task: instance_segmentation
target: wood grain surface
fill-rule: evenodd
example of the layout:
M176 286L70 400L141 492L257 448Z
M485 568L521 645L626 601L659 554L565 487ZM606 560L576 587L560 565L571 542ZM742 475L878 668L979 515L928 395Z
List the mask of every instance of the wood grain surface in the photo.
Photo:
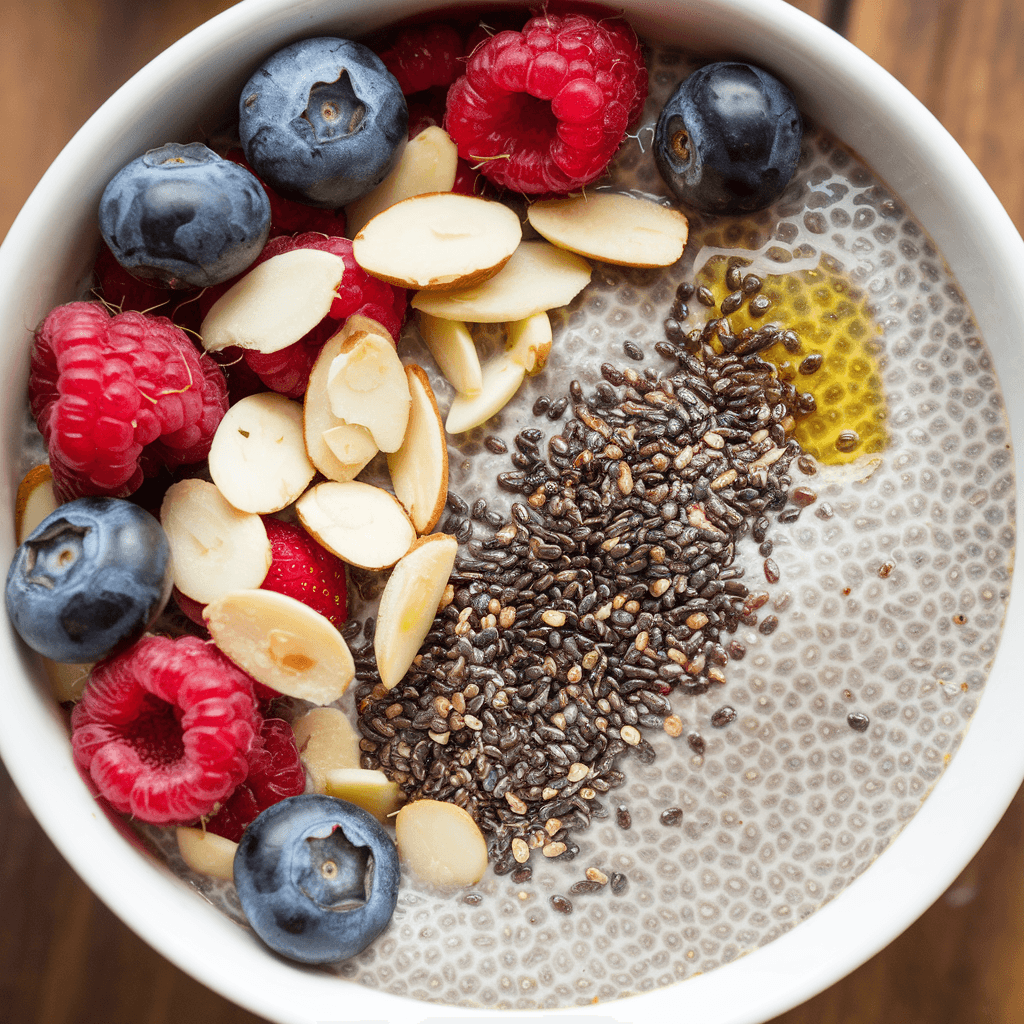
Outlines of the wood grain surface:
M214 995L154 953L93 897L40 831L4 771L0 768L0 1022L44 1024L255 1024L259 1019ZM770 1024L1017 1024L1024 1017L1024 794L1020 794L961 879L906 933L843 981ZM0 0L0 136L3 140L4 187L0 193L0 234L4 233L50 161L95 108L132 73L181 35L230 5L226 0L164 0L158 4L127 0ZM1011 0L850 0L797 0L802 11L845 29L850 39L900 80L937 116L980 168L1020 231L1024 223L1024 2Z

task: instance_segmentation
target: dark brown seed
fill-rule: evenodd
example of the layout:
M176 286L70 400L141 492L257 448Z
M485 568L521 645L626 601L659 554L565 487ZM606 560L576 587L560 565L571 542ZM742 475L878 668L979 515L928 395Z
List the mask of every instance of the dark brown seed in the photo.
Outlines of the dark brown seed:
M570 895L583 895L599 891L603 886L596 881L584 880L575 882L568 890Z
M681 808L677 807L671 807L662 812L659 819L662 825L669 827L675 827L680 825L683 819L683 812Z
M512 881L516 884L523 884L531 880L532 876L532 868L528 866L522 866L513 871L511 877Z
M698 301L707 308L713 308L717 305L713 293L707 286L701 286L697 288L696 295Z
M563 914L571 914L573 910L573 904L565 897L557 894L550 897L550 903L554 910Z
M711 718L711 724L716 728L722 728L732 723L737 717L737 713L734 708L727 706L726 705L714 712Z
M631 828L632 822L631 815L626 805L619 805L616 809L616 822L620 828L627 830Z
M628 879L623 873L615 872L610 876L610 888L612 893L617 896L622 895L628 887Z
M856 431L850 430L843 430L838 435L835 442L835 446L838 451L845 453L851 453L860 445L860 436Z
M629 358L635 361L642 361L644 358L644 352L636 343L627 340L623 345L624 354Z
M750 301L748 305L749 314L753 317L759 318L764 316L772 306L771 300L766 296L757 293Z
M760 623L757 630L762 634L767 636L775 632L779 624L778 616L770 615L764 618Z
M765 577L768 583L774 584L778 582L780 578L780 570L775 560L769 557L765 559L763 567Z
M804 358L798 366L798 373L805 375L810 375L815 373L821 368L823 361L823 355L820 353L812 353Z
M851 712L847 717L847 721L850 727L856 731L863 732L869 728L870 723L870 719L868 715L862 712Z
M532 410L534 416L539 416L546 412L550 404L550 400L547 396L541 395L535 401Z
M693 731L687 735L687 742L693 752L698 755L703 756L706 749L706 745L703 737L699 732Z
M507 452L507 446L502 439L494 435L489 435L483 442L490 452L497 454L503 454Z
M721 311L723 315L727 316L739 309L743 302L744 298L742 291L736 290L727 295L721 304Z
M763 285L762 279L754 274L748 274L743 278L741 286L742 291L747 295L752 295L757 293Z

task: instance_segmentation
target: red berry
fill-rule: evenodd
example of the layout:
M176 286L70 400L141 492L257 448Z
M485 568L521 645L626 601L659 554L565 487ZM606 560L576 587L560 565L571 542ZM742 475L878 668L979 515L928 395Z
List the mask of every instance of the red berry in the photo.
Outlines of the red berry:
M378 56L398 82L404 95L409 95L437 86L449 86L461 73L460 59L463 52L462 38L453 27L444 22L402 28L393 44Z
M342 258L345 265L344 276L328 316L300 340L276 352L268 354L231 347L224 350L221 358L229 367L240 359L256 375L265 387L294 399L304 396L312 367L321 348L349 316L358 313L377 321L396 339L400 333L407 306L406 291L370 276L357 264L352 254L352 241L339 236L327 236L314 231L290 236L271 238L249 269L277 255L299 248L307 248L328 251ZM200 301L204 316L216 300L235 283L236 279L204 291Z
M331 235L344 235L346 230L346 222L344 211L316 208L281 196L256 174L245 158L242 149L231 149L225 157L246 168L259 180L269 199L271 210L271 222L270 237L305 231L316 231Z
M94 264L95 293L107 307L119 312L131 310L157 315L166 316L182 329L197 332L200 324L199 316L198 293L164 288L151 281L144 281L133 276L119 264L107 246L103 244Z
M185 824L207 815L245 779L249 770L248 756L257 739L261 721L256 709L251 678L211 645L195 637L166 638L149 635L125 652L98 664L72 714L72 745L76 763L115 809L152 824Z
M306 778L292 730L288 723L281 719L271 718L262 722L258 739L249 752L247 777L222 804L218 811L205 822L207 830L237 843L245 829L263 810L287 797L298 795L305 790Z
M265 515L263 520L271 546L271 565L260 587L290 596L314 609L340 628L347 619L347 588L344 563L316 541L300 526ZM184 615L198 625L205 626L203 615L204 606L175 588L173 592L176 603ZM256 695L262 702L264 694L279 695L257 683Z
M147 468L172 467L205 460L217 426L227 407L226 384L221 370L209 357L200 354L182 331L167 319L130 311L112 317L99 302L74 302L55 308L37 329L32 352L29 385L30 408L47 445L56 487L64 499L88 495L128 496L140 486Z
M260 588L281 593L299 600L326 617L339 628L347 619L347 592L344 562L316 542L302 527L266 515L263 519L271 545L271 565Z
M521 32L503 31L478 44L467 62L467 72L449 89L445 126L462 156L495 185L528 194L567 193L592 182L603 173L622 140L629 123L641 112L647 93L647 74L638 40L626 23L616 19L599 20L583 14L537 16L526 23Z

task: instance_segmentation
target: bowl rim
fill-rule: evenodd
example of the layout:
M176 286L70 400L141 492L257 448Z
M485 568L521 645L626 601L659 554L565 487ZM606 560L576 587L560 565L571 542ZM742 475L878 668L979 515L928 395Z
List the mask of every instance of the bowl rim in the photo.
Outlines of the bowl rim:
M553 1015L616 1021L675 1016L681 1004L710 1024L755 1024L792 1008L831 985L882 949L932 904L964 868L1002 816L1024 778L1024 749L1014 730L1024 710L1024 689L1010 685L1021 654L1020 595L1013 593L985 692L953 763L890 848L852 885L786 934L735 961L674 986L604 1004L553 1011L499 1011L508 1020L534 1020ZM10 687L8 713L0 719L0 751L20 792L56 847L103 902L156 950L202 983L254 1013L284 1022L328 1021L342 1010L347 1018L388 1019L393 1022L496 1018L498 1011L436 1005L380 993L276 957L154 860L125 843L100 809L92 804L69 758L41 766L38 752L67 737L63 719L44 694L37 665L7 629L0 637L0 659L36 679L37 686ZM903 86L846 40L781 0L632 0L626 14L639 28L675 17L698 19L707 39L726 39L738 28L762 35L768 65L784 61L812 80L825 67L850 110L884 110L908 141L907 149L955 198L963 221L948 225L942 251L955 269L976 256L956 240L964 224L980 224L990 260L1024 268L1024 242L982 176L944 128ZM198 62L209 61L257 25L283 41L322 19L347 15L345 0L285 4L278 0L243 0L183 37L136 74L95 113L58 156L27 201L0 249L0 312L0 324L26 317L15 290L34 287L23 255L38 248L37 235L51 221L51 195L75 180L76 169L102 142L122 139L140 102L159 99L169 79L179 78ZM1017 279L1002 297L1002 309L1024 322L1024 280ZM379 10L366 16L380 24L425 6L413 0L394 0L386 19ZM1024 398L1007 393L1007 410L1015 439L1021 437ZM12 535L13 488L7 480L7 500L0 509L0 528ZM915 212L914 166L906 166L900 195ZM852 135L870 140L871 117L851 127ZM1007 367L1024 368L1024 355L1019 351L1003 354ZM814 115L818 111L812 89L795 90ZM297 996L297 970L306 976Z

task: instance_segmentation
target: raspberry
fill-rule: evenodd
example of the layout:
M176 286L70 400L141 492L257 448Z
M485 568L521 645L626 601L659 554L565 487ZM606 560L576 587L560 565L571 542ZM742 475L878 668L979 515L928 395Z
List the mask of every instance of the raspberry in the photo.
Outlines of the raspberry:
M72 745L76 764L116 810L152 824L185 824L207 815L245 779L249 771L249 754L259 734L261 720L256 709L251 678L211 645L191 636L169 639L149 635L125 652L98 664L72 714Z
M231 149L224 157L244 167L257 178L266 193L270 203L271 213L270 237L308 231L316 231L331 235L345 235L346 223L344 211L316 208L281 196L256 174L246 159L241 149Z
M264 515L263 519L271 545L271 564L261 588L290 596L306 604L340 627L347 619L347 593L344 563L314 540L302 527Z
M459 61L463 53L463 41L458 32L450 25L443 23L410 26L402 29L393 44L378 56L398 82L404 96L439 86L448 86L458 78L461 69Z
M238 843L245 829L263 810L287 797L298 795L305 790L306 778L290 724L281 719L271 718L263 721L258 740L250 750L248 758L248 773L245 779L222 804L219 810L204 824L207 830Z
M467 63L467 72L449 89L445 126L461 154L495 185L528 194L567 193L587 185L602 174L622 140L629 124L642 110L647 90L647 74L637 37L625 22L614 19L597 21L585 14L537 16L526 23L521 32L503 31L478 45Z
M334 253L343 259L345 266L344 276L328 316L302 339L274 353L267 354L232 347L224 350L228 364L241 358L266 387L296 400L304 395L311 369L324 343L337 331L339 324L356 312L377 321L397 340L406 312L406 291L369 276L354 260L351 240L337 236L326 236L314 231L291 236L278 236L267 243L253 267L279 254L299 248L318 249ZM220 295L232 285L232 281L206 291L200 299L204 315Z
M96 283L95 292L106 306L118 312L131 310L166 316L184 330L198 332L199 320L198 293L164 288L150 281L144 281L133 276L119 264L109 249L103 245L93 267L93 273Z
M198 353L185 334L167 319L130 311L112 317L99 302L73 302L53 309L36 331L31 360L29 387L30 408L48 448L55 483L63 499L89 495L128 496L140 486L144 476L164 466L173 467L206 459L215 430L228 406L223 373L210 358Z

